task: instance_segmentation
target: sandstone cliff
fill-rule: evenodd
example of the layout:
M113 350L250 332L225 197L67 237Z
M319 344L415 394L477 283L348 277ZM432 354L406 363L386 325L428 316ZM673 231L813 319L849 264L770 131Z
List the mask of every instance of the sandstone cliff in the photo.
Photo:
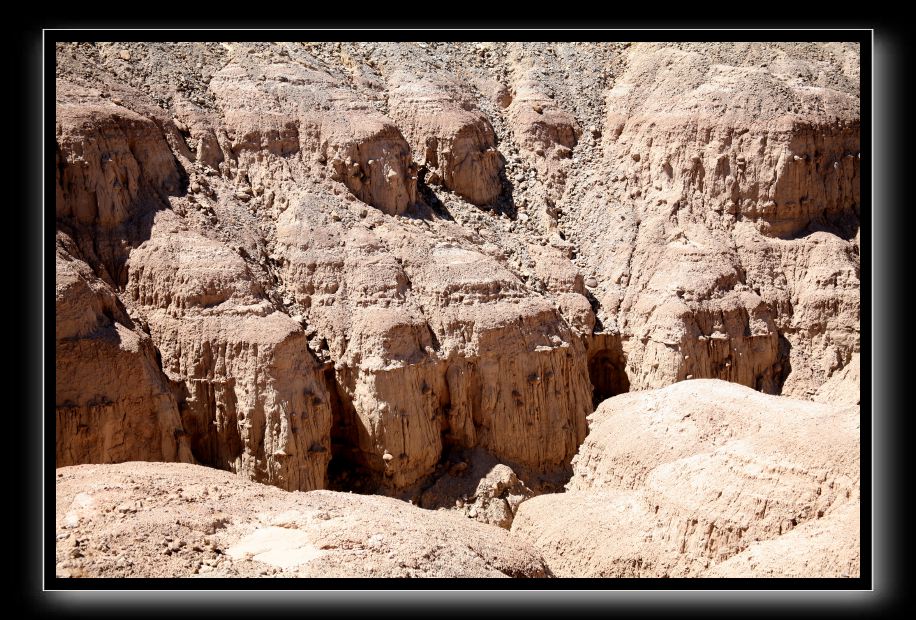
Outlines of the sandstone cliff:
M604 398L690 379L719 378L773 394L822 399L854 376L859 346L859 132L858 49L842 44L392 43L61 44L57 51L57 226L68 256L81 262L77 279L68 258L58 260L58 327L94 321L123 344L111 346L78 330L58 340L58 464L154 459L201 462L290 490L354 487L339 476L352 471L365 489L420 498L458 455L483 452L533 489L565 475L586 433L586 415ZM123 385L91 365L132 370L140 378ZM472 487L489 474L472 465L457 477ZM504 489L488 496L503 516ZM76 316L93 307L96 319Z

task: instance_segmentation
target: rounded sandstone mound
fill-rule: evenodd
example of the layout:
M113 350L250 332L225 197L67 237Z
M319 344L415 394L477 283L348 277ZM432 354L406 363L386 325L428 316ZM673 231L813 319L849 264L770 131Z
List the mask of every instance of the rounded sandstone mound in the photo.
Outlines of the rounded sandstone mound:
M556 576L628 577L715 576L771 576L846 577L859 575L859 408L841 407L764 395L745 387L714 380L694 380L646 393L632 393L607 400L590 419L590 433L574 462L574 474L567 493L539 496L521 504L511 527L516 539L533 541Z
M327 491L289 492L248 481L230 473L187 464L130 462L116 465L84 465L57 469L57 576L66 577L541 577L550 576L540 556L527 543L512 539L504 530L471 521L453 513L427 511L392 498L357 495Z

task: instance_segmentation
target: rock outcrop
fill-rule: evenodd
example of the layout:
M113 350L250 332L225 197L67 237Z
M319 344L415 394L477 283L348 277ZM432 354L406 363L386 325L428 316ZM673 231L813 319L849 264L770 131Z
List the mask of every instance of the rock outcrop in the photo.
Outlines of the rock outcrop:
M759 569L759 573L814 576L858 576L859 413L857 407L840 407L763 395L742 386L719 381L699 380L682 382L657 391L625 394L605 401L590 418L590 432L574 462L574 474L565 493L539 496L520 505L511 533L533 541L557 576L692 576L707 574L747 573ZM817 534L828 530L844 532L834 540Z
M77 258L78 250L66 235L58 233L56 253L56 439L56 464L60 466L91 462L108 463L130 460L171 461L193 462L187 436L182 425L176 400L157 361L157 352L148 335L139 330L127 315L110 286L96 277L86 262Z
M539 577L550 576L538 554L527 543L515 540L505 530L480 524L447 512L427 511L390 498L321 491L290 493L252 483L225 472L193 465L150 463L125 463L117 465L87 465L57 469L57 576L74 577Z
M480 450L515 474L520 486L538 493L564 475L586 435L586 415L605 398L701 377L721 379L773 394L856 403L859 345L859 133L858 50L847 44L511 43L137 43L59 44L57 51L57 225L63 250L58 261L58 464L149 459L196 461L290 490L349 487L419 499L440 477L450 455ZM498 513L482 519L508 525L508 494L470 489L467 510L482 496ZM130 368L131 383L119 385L104 368ZM136 428L144 441L125 437Z
M427 181L453 191L473 204L478 206L491 205L500 197L503 182L500 177L503 167L502 157L496 147L495 133L487 117L475 108L473 101L460 93L461 86L442 77L417 78L402 71L394 74L391 79L392 85L389 103L392 115L403 129L413 147L415 162L428 169Z
M858 74L846 61L851 50L827 45L672 45L638 44L627 47L624 69L606 93L596 144L579 148L563 199L560 225L594 272L599 323L621 334L629 383L632 389L660 387L688 377L728 379L767 392L808 397L858 351L858 287L859 157Z
M454 509L471 519L509 529L520 504L537 493L528 487L510 467L498 462L490 455L477 449L448 463L440 477L422 493L419 503L421 507L429 509ZM546 487L537 490L542 492Z

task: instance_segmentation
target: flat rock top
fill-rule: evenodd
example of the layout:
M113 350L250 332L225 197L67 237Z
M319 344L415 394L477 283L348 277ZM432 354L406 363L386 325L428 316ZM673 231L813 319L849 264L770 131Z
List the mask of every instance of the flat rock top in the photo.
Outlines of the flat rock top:
M288 492L248 481L229 473L187 464L134 462L115 465L85 465L61 468L57 472L57 572L58 576L113 577L241 577L266 576L289 577L545 577L547 572L539 555L525 542L511 539L506 530L474 522L450 512L425 510L391 498L324 491Z

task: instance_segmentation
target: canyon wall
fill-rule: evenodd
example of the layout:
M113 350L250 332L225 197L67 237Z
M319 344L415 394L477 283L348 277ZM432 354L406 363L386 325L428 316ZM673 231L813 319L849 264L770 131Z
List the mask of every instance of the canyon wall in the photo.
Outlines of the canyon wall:
M585 417L605 398L691 379L722 379L767 393L823 400L859 371L859 50L850 44L396 43L59 44L57 51L57 465L144 460L199 462L294 491L344 485L334 467L343 464L372 490L418 497L460 455L485 453L532 485L567 477L588 429Z

